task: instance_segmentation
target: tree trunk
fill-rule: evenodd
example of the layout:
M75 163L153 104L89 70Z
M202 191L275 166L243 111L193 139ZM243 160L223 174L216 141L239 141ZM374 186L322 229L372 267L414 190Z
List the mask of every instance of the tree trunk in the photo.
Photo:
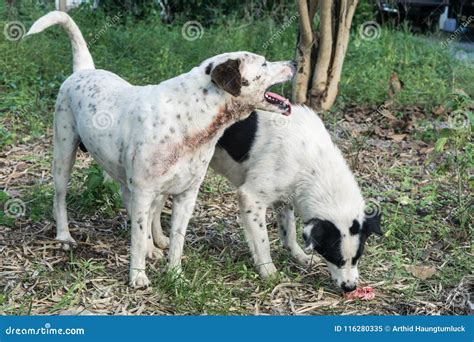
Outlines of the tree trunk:
M296 52L297 70L293 83L293 92L292 94L293 102L298 103L305 103L308 90L310 76L311 74L311 52L314 41L314 35L312 29L312 20L314 16L314 12L310 15L307 0L297 0L299 16L299 32L298 43ZM315 7L317 7L317 1L311 1L313 12Z
M296 55L298 70L293 85L293 102L306 104L316 110L328 110L335 101L338 92L343 63L349 39L351 22L357 5L358 0L321 0L318 7L317 1L307 0L297 0L298 4L300 31ZM313 20L319 6L320 21L318 29L313 28ZM317 40L317 33L319 33L319 40Z
M59 0L59 10L65 12L67 11L67 1L65 0Z

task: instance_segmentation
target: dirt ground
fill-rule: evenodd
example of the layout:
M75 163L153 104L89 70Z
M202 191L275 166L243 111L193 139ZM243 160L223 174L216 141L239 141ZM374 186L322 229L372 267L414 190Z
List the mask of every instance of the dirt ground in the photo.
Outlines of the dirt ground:
M54 239L54 222L50 214L37 212L30 199L39 196L38 189L46 189L43 204L50 210L52 203L51 148L51 130L39 139L2 151L0 157L0 185L12 197L25 199L25 214L17 218L12 225L0 226L0 285L3 294L0 300L0 314L108 314L118 315L219 314L269 314L273 315L340 314L419 314L428 315L469 313L467 298L473 289L471 244L463 236L447 239L437 232L437 224L457 228L452 213L455 208L449 204L420 205L429 196L425 187L436 183L436 195L451 193L453 176L440 177L434 175L437 159L431 157L435 143L421 140L427 113L416 107L407 107L396 112L404 114L391 117L378 113L376 108L353 108L333 116L325 115L325 120L355 173L366 196L380 204L384 213L384 237L371 237L360 265L361 283L375 288L376 298L370 301L344 299L331 281L325 264L318 264L306 269L294 263L279 242L275 221L269 211L268 216L274 260L283 275L278 281L261 281L254 271L250 255L238 222L235 192L226 181L211 171L206 178L187 235L183 264L187 284L175 284L163 275L164 261L149 261L148 272L153 285L148 289L135 291L127 287L129 242L126 213L121 209L111 218L104 218L99 207L93 214L82 214L70 209L70 229L78 244L75 250L66 253ZM76 163L76 170L90 165L91 157L81 152ZM168 228L169 206L165 211L165 227ZM82 181L76 174L76 182Z

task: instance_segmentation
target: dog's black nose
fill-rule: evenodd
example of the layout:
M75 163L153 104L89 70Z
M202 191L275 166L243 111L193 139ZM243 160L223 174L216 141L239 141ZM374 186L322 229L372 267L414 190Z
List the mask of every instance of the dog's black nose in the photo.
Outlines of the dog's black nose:
M295 69L297 66L297 62L298 61L294 60L292 62L291 60L291 64Z
M356 289L356 285L355 284L349 285L347 285L344 281L341 285L342 290L345 292L351 292L355 290Z

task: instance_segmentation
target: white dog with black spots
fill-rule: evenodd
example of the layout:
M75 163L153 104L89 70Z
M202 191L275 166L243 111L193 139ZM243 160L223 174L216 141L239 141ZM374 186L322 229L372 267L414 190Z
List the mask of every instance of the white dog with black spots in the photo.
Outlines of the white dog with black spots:
M64 81L58 94L54 122L54 152L53 171L55 191L54 202L54 211L57 227L57 239L68 245L76 243L69 232L66 208L66 191L78 146L82 143L99 165L121 185L131 222L131 240L130 285L134 287L144 287L150 285L144 269L146 256L161 256L153 241L160 247L166 247L167 239L152 236L153 224L153 213L161 210L163 199L169 195L173 196L173 208L168 259L170 268L179 272L186 230L198 192L217 142L228 126L249 116L254 109L268 110L287 115L291 109L288 100L267 91L270 86L291 80L295 71L295 64L290 61L268 63L262 56L246 52L225 53L208 59L189 72L155 85L134 86L111 72L96 69L80 30L67 14L55 11L43 16L34 23L27 35L38 33L55 24L61 25L69 35L73 50L74 73Z

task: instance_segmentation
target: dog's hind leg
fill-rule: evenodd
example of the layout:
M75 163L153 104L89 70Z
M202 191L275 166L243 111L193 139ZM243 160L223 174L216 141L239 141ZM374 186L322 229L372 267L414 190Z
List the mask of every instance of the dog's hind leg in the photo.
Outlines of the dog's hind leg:
M152 204L148 218L147 227L148 230L147 241L148 248L147 257L151 259L163 259L163 253L159 246L155 246L154 237L152 226L155 215L157 208L161 213L161 207L159 207L163 197L162 195L157 195Z
M238 191L239 206L242 223L247 241L256 267L260 275L265 278L271 277L277 273L277 270L272 261L270 250L270 244L265 219L266 205L252 194L241 188Z
M290 204L282 202L277 202L273 204L280 232L280 237L284 245L290 252L293 258L301 265L306 266L320 261L319 257L306 254L297 242L296 225L293 206Z
M121 189L122 199L126 209L129 216L130 218L131 210L131 206L130 208L131 202L131 193L127 186L125 185L121 185Z
M170 241L168 237L164 235L162 228L161 221L161 213L163 209L164 205L166 201L166 197L161 195L159 199L155 200L154 205L154 210L152 222L152 235L155 245L160 248L164 249L168 248Z
M173 195L173 207L171 220L170 243L168 255L168 266L169 270L177 274L181 274L181 261L187 227L193 211L198 193L200 181L198 186L193 187L178 195Z
M76 130L75 120L71 111L64 105L57 105L54 121L54 135L53 172L55 192L54 199L54 214L56 221L56 231L57 229L56 239L64 243L63 248L67 251L71 245L77 244L70 234L68 226L66 199L67 186L70 178L71 171L75 161L76 153L80 138Z

